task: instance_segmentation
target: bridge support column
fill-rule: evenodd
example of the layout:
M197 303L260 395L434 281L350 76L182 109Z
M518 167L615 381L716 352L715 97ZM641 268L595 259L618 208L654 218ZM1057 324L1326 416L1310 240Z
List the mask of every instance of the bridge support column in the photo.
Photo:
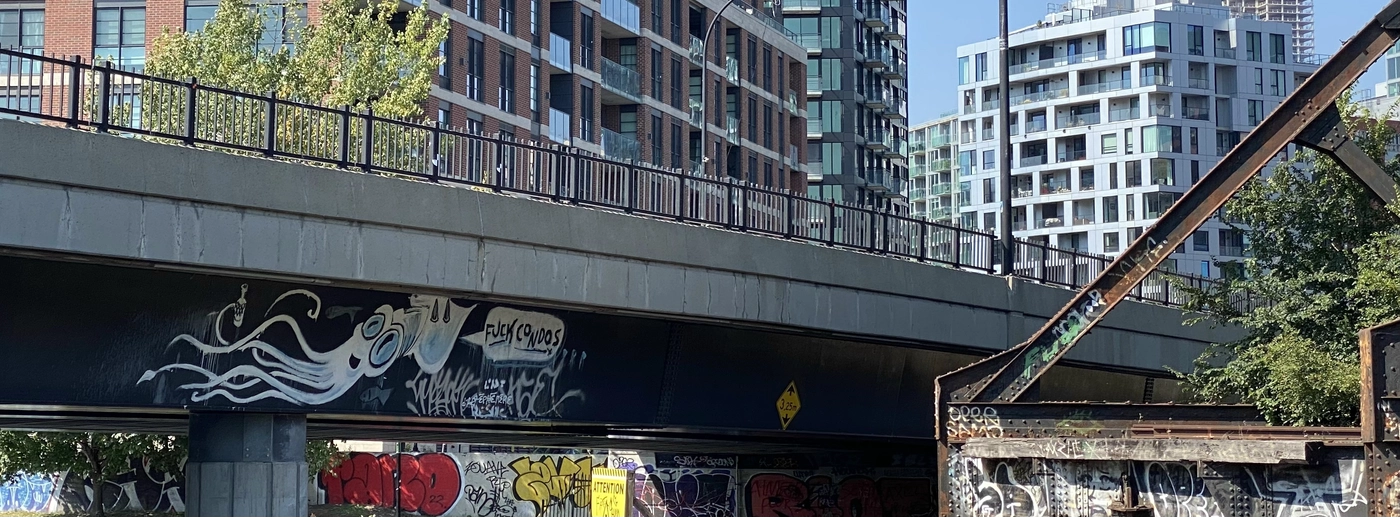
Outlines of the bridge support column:
M189 458L186 465L186 516L193 517L302 517L308 515L308 466L305 459L306 441L306 419L304 415L192 412L189 421Z

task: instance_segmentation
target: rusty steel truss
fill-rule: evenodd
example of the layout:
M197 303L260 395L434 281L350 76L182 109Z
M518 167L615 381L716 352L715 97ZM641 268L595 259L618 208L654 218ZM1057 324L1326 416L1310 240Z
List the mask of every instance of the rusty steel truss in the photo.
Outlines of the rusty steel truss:
M1393 0L1296 90L1089 285L1026 342L937 379L936 391L941 493L940 514L967 517L1070 517L1118 514L1207 517L1230 516L1329 517L1400 514L1400 375L1393 375L1400 362L1400 321L1362 332L1362 428L1269 428L1252 407L1073 403L1038 403L1038 380L1140 282L1290 144L1308 147L1332 158L1365 185L1378 203L1395 203L1397 184L1350 137L1335 103L1368 68L1400 40L1400 0ZM1313 502L1278 495L1286 485L1326 496Z

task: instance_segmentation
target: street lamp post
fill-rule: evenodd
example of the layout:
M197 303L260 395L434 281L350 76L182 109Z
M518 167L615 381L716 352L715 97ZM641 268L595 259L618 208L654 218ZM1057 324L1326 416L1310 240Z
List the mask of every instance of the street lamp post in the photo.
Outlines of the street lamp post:
M735 0L729 0L718 10L708 26L702 37L700 47L701 59L700 111L701 115L700 126L701 130L699 156L701 173L705 173L705 165L709 160L707 156L708 132L708 65L709 61L708 50L708 41L712 32L721 18L724 11L729 7L735 4Z
M999 0L999 11L1000 38L999 47L999 90L1000 106L999 143L998 147L1000 163L999 171L1001 206L1001 217L998 225L1002 256L1002 275L1014 275L1016 248L1012 229L1013 217L1011 161L1013 157L1010 145L1010 114L1009 77L1008 0Z

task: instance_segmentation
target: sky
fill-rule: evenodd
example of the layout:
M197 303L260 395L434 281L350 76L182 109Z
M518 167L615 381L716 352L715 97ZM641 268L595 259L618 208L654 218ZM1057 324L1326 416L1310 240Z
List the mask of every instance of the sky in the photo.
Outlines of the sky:
M998 2L994 0L909 0L909 56L910 126L929 121L957 107L957 46L997 37L998 31ZM1388 0L1315 0L1316 51L1320 54L1333 54L1345 39L1349 38L1382 9ZM1009 0L1009 26L1013 31L1033 24L1047 13L1047 4L1047 0ZM1369 89L1385 78L1382 62L1359 81L1359 88Z

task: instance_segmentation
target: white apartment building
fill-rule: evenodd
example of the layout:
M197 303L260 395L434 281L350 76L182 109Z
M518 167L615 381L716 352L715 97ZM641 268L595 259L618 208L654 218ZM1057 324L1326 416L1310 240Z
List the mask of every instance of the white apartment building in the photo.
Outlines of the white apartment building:
M1067 249L1111 255L1121 252L1317 68L1293 57L1292 28L1286 23L1261 21L1249 16L1233 17L1220 0L1078 0L1049 14L1044 22L1011 34L1010 92L1013 160L1013 231L1017 237ZM997 141L1000 95L997 74L997 39L959 47L960 102L957 202L961 225L994 231L999 219ZM1214 220L1205 225L1166 263L1183 273L1220 277L1215 260L1241 257L1245 245L1242 234Z
M912 216L950 225L957 216L955 184L956 172L958 112L954 111L944 115L938 119L915 126L910 131L909 157L910 177L908 196Z

